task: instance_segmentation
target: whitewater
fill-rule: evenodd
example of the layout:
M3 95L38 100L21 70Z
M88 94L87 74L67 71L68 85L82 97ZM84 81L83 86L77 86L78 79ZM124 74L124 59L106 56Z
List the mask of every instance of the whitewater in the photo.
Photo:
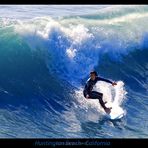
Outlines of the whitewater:
M0 102L0 138L95 138L148 138L148 122L147 118L148 104L148 14L148 6L144 5L86 5L83 6L79 5L26 5L11 5L0 6ZM108 106L113 105L115 114L123 110L125 116L120 119L116 120L109 119L100 105L98 100L90 99L85 99L83 95L83 90L91 70L96 70L100 76L117 82L116 87L104 82L97 82L94 90L98 91L103 93L103 100L108 102Z

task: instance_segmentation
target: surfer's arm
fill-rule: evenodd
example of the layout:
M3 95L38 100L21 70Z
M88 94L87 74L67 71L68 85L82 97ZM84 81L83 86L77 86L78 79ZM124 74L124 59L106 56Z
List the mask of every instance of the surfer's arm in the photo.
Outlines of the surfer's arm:
M107 79L103 78L100 78L99 76L98 80L103 81L104 81L113 85L113 86L116 85L118 84L115 82L113 82Z
M85 94L88 95L88 91L89 85L90 84L86 83L85 88Z
M98 81L102 81L112 84L113 84L115 83L107 79L103 78L100 78L99 76Z
M85 85L84 92L86 96L89 94L90 90L90 82L88 80Z

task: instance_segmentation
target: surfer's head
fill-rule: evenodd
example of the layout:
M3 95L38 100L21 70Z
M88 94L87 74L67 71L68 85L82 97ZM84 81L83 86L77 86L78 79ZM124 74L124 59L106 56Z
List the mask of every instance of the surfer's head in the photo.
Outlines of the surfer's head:
M92 80L96 80L95 79L97 75L97 72L95 71L91 71L90 73L90 77Z

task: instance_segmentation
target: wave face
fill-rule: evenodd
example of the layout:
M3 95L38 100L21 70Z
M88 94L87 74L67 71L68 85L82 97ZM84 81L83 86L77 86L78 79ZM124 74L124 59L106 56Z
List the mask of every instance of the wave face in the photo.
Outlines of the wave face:
M122 137L128 138L135 137L148 137L147 116L148 80L148 6L112 6L102 9L94 14L67 16L59 18L46 17L38 17L28 20L1 18L0 21L0 117L0 128L1 130L0 137L84 137L99 137L103 138ZM116 121L109 120L104 116L104 112L97 100L86 100L82 94L85 82L88 78L90 70L95 69L101 76L118 82L118 85L114 88L108 84L102 82L97 84L96 88L104 93L104 100L110 101L114 100L117 106L126 112L125 117L120 120Z

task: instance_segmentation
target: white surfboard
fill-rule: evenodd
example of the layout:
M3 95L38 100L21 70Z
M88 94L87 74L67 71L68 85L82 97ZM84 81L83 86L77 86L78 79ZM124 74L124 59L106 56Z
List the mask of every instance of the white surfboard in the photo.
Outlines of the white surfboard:
M111 105L111 103L109 106L112 107L110 114L107 114L107 116L109 119L116 120L122 118L125 114L124 110L120 107L116 105L112 105L114 104Z

